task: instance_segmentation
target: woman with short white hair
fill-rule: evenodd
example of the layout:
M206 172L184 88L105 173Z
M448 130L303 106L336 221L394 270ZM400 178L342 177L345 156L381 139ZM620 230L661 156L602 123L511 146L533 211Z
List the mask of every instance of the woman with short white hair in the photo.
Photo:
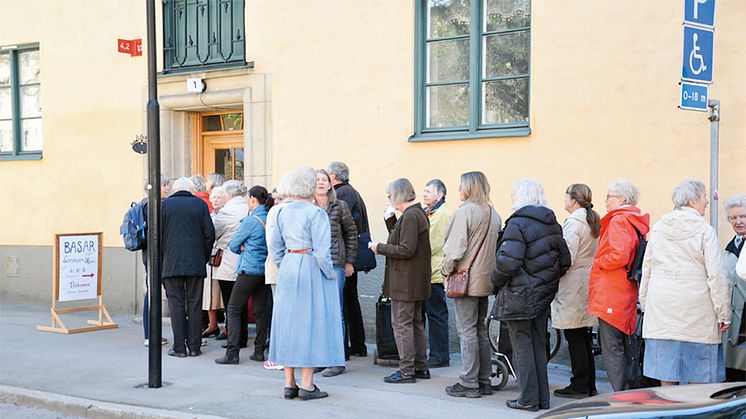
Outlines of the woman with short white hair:
M662 385L674 385L680 382L691 383L719 382L725 379L725 372L721 333L728 329L731 317L729 291L716 232L703 218L708 202L704 183L697 180L688 180L679 184L673 194L674 211L664 215L653 227L649 235L643 266L643 272L639 296L641 307L645 313L645 320L643 324L643 337L646 342L643 371L644 375L661 381Z
M214 336L218 336L220 332L217 319L217 311L224 309L223 301L218 280L213 277L213 272L219 268L212 266L211 261L208 264L208 276L204 282L203 289L203 300L202 309L208 313L208 326L203 332L202 337L206 338ZM216 216L225 203L225 194L222 187L215 187L210 193L209 199L212 205L211 217L214 225ZM215 244L213 244L212 259L214 259L216 252Z
M314 367L344 365L344 348L338 285L331 258L331 232L329 218L324 210L312 203L316 186L316 171L309 167L301 167L284 176L281 182L288 203L278 212L269 243L269 257L280 266L274 301L270 339L269 360L284 366L285 380L284 398L289 399L300 397L303 401L327 397L327 393L318 389L313 382ZM302 381L298 386L294 373L296 368L302 369Z
M508 219L498 248L496 265L492 275L492 281L498 293L492 312L493 317L507 324L513 351L513 359L516 366L521 393L517 399L505 401L507 406L514 409L533 411L549 408L550 400L547 371L547 323L550 311L550 305L558 290L559 279L567 272L571 265L571 256L563 235L563 231L552 210L546 207L543 188L535 179L524 179L516 182L512 195L514 213Z

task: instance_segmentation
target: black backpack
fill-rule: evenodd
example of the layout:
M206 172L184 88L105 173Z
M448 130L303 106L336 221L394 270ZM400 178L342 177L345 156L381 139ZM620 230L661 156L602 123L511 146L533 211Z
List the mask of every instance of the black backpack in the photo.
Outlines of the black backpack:
M647 241L637 228L633 226L634 229L638 238L638 243L633 260L627 268L627 279L639 285L642 277L642 268L644 256L647 245Z

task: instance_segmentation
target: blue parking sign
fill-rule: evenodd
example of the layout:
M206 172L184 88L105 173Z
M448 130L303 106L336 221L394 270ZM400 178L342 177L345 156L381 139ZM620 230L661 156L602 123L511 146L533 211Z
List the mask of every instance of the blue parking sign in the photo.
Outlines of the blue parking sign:
M681 84L680 107L682 109L701 111L707 111L708 103L708 86L682 82Z
M685 0L685 5L684 20L685 24L697 25L712 28L714 27L715 7L715 0Z
M713 83L713 58L714 34L713 30L693 27L684 25L684 42L682 79L702 83Z

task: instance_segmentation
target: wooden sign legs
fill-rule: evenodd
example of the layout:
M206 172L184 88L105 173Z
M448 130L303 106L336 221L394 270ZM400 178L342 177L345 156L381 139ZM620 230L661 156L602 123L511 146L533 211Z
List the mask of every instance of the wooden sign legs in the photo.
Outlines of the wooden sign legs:
M67 334L71 334L92 331L117 328L118 324L113 322L107 310L103 304L101 295L98 295L98 305L89 306L66 308L57 308L57 302L53 300L53 305L51 309L52 322L52 326L37 326L36 329L40 331L53 332ZM98 320L88 320L87 323L91 326L68 329L60 318L60 314L75 312L80 312L82 311L98 311ZM105 316L106 321L102 320Z

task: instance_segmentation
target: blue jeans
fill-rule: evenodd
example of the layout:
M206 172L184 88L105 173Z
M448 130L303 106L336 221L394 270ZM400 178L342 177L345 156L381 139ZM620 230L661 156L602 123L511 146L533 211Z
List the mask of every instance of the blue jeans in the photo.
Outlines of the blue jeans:
M430 298L424 301L424 310L428 326L429 344L429 363L436 364L449 362L450 358L449 353L449 333L448 310L446 302L445 290L443 284L431 284L431 294Z
M149 279L146 271L145 285L145 289L143 305L143 310L142 319L143 323L144 339L148 339L149 337L149 294L148 289L149 285L148 283Z
M343 337L343 342L344 340L345 321L344 316L344 288L346 279L345 272L343 267L335 267L334 270L338 284L339 293L342 325Z

